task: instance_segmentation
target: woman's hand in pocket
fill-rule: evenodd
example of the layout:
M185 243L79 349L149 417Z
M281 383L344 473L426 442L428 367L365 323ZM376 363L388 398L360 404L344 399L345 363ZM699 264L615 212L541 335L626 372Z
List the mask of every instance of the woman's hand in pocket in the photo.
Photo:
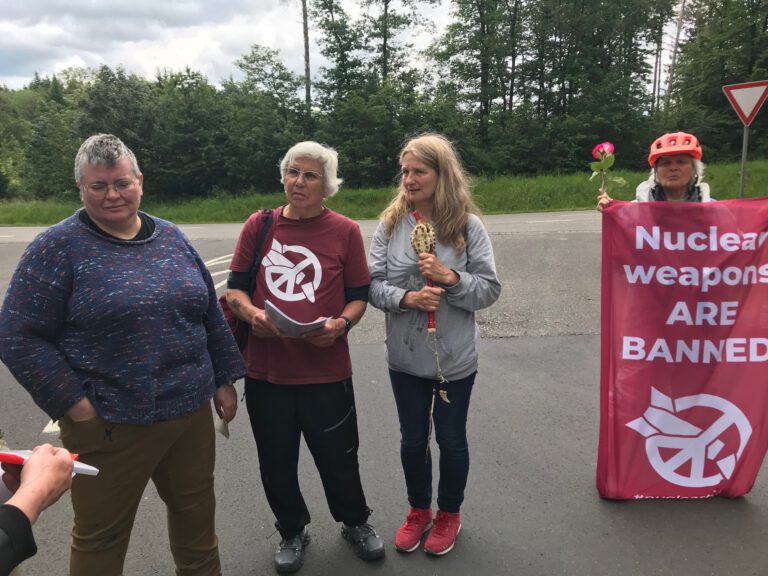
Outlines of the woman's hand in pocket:
M78 402L71 406L67 412L67 416L74 422L81 422L97 418L98 414L89 399L84 396Z

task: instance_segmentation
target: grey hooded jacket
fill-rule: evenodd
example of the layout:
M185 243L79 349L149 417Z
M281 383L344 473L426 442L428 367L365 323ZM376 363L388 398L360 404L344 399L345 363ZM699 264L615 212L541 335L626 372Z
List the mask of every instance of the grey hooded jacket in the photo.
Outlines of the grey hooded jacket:
M369 257L369 267L371 276L370 303L386 313L386 332L387 360L390 369L433 380L437 374L435 353L427 337L427 314L418 310L401 309L399 305L407 290L421 290L425 281L419 271L417 255L411 245L410 234L416 224L413 214L396 224L390 238L386 233L383 223L379 223L372 240ZM467 240L466 250L459 254L451 247L437 243L436 256L442 263L456 272L461 280L454 286L443 286L445 292L436 313L437 347L442 374L449 380L464 378L477 370L479 330L475 321L475 311L492 305L499 297L501 285L497 276L491 241L479 217L470 214L466 232Z

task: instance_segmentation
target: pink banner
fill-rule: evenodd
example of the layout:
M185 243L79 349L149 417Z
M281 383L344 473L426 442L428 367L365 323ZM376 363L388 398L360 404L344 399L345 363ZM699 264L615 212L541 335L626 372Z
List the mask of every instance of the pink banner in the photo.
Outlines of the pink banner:
M751 490L768 446L768 214L768 198L695 204L663 202L632 203L614 202L603 212L602 259L600 436L597 469L597 489L605 498L700 498L719 494L730 497L742 496Z

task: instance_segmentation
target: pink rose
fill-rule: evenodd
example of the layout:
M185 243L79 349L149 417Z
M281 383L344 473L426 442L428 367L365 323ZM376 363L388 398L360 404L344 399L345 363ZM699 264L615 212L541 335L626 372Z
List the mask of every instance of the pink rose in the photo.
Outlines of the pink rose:
M602 160L605 155L613 154L614 150L614 146L611 142L607 141L599 144L595 146L592 152L593 157L598 160Z

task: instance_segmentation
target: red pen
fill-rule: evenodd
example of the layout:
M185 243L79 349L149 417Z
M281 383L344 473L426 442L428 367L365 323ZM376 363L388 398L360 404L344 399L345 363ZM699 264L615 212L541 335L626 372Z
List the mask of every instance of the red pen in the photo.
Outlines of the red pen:
M9 451L0 451L0 463L6 463L23 466L32 454L32 450L11 450ZM74 473L94 476L98 474L98 469L92 466L82 463L76 461L80 454L71 453L72 460L75 460L74 469Z

